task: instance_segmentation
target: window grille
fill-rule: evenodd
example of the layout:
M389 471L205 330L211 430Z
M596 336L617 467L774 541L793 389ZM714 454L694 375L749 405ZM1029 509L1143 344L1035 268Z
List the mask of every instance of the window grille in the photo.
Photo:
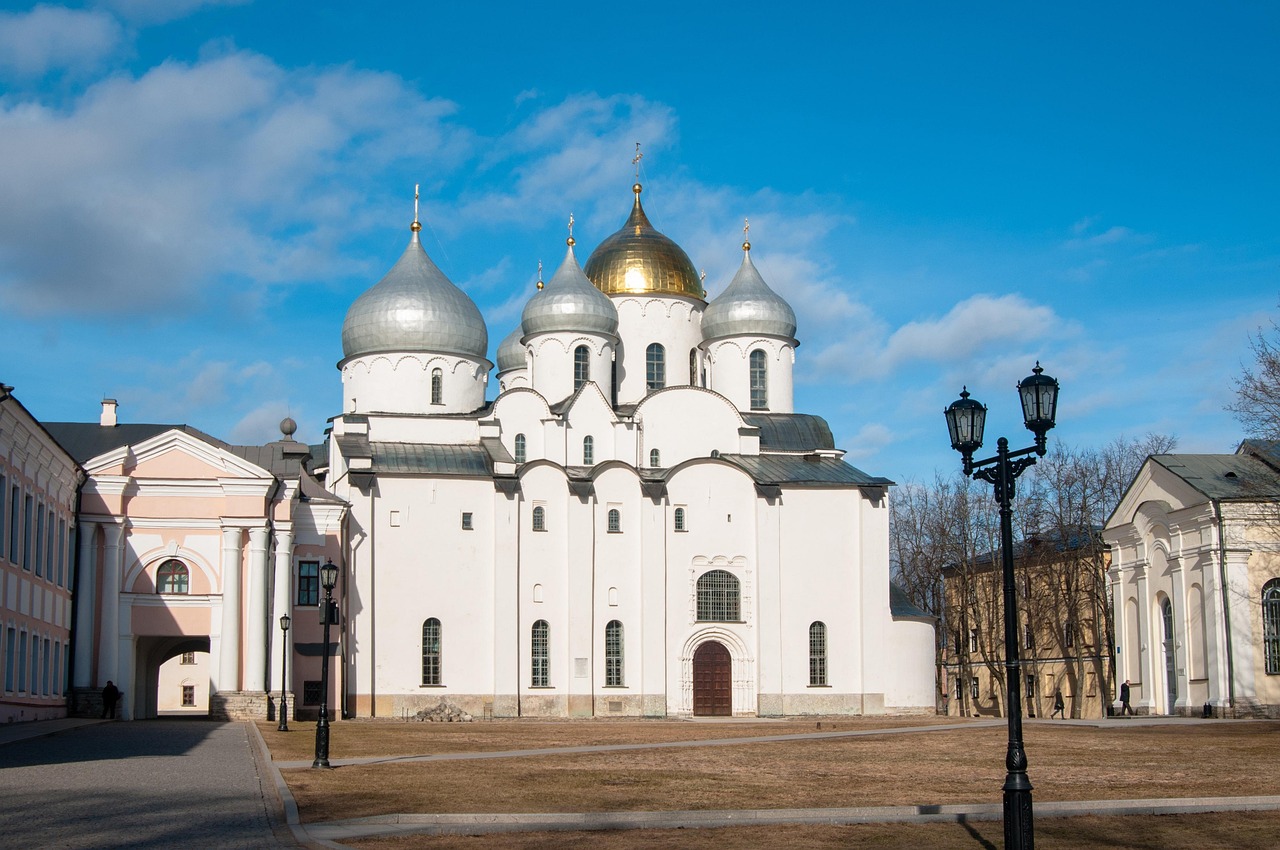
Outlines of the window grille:
M827 677L827 636L826 627L823 622L813 622L809 628L809 686L824 686L828 684Z
M607 517L607 529L609 533L621 533L620 522L620 511L617 509L609 509Z
M532 625L531 640L531 687L549 687L549 626L546 620L538 620Z
M545 514L545 508L541 506L535 506L532 512L532 531L546 531Z
M740 587L738 579L725 570L712 570L702 575L697 582L697 620L702 621L722 621L733 622L740 621Z
M651 468L656 468L660 467L660 462L661 458L659 449L654 448L649 451L649 464Z
M605 650L606 686L620 686L624 685L623 672L624 649L623 636L623 627L620 621L614 620L607 623L605 637Z
M304 681L303 686L303 704L309 706L319 706L321 702L321 682L317 680L315 681Z
M583 384L590 380L590 374L589 351L588 347L584 345L579 345L574 352L574 380L573 387L576 392Z
M431 378L431 404L442 404L442 388L443 374L441 368L437 368L432 371Z
M182 700L181 704L184 706L195 706L195 685L182 685Z
M682 507L677 507L674 512L674 530L678 532L683 532L687 531L686 509Z
M514 459L516 463L525 463L527 450L525 434L521 433L515 436L514 443Z
M749 360L750 380L750 402L752 410L768 410L767 368L766 355L763 350L757 349L751 352Z
M1265 668L1267 674L1280 674L1280 578L1269 580L1265 585L1262 594Z
M157 592L163 594L187 594L189 590L189 575L187 567L179 561L171 559L163 563L159 568L157 575Z
M661 344L653 343L648 346L646 353L646 366L647 388L651 392L665 387L665 349Z
M442 683L441 662L441 622L436 618L428 618L424 623L422 629L422 686L437 686Z
M583 438L582 450L583 464L589 466L594 464L594 441L592 436L587 436Z

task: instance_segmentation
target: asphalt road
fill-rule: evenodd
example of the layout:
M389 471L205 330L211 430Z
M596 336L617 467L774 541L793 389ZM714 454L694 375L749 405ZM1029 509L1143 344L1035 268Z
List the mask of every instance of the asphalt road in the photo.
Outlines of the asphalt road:
M0 843L11 848L273 848L297 846L267 812L278 810L268 783L261 782L246 726L185 718L99 724L0 746Z

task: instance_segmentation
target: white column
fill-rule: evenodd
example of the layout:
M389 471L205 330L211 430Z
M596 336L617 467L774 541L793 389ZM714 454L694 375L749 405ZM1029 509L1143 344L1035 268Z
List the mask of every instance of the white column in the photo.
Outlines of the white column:
M266 526L249 529L249 563L248 568L246 646L244 689L253 691L266 690L266 663L268 648L267 618L268 614L268 547L270 530Z
M241 607L242 529L238 526L223 526L222 531L222 591L223 600L220 656L218 670L217 691L235 691L240 689L241 626Z
M1144 559L1136 567L1139 648L1137 673L1142 687L1140 705L1145 706L1150 714L1155 708L1155 693L1160 679L1156 673L1155 659L1160 655L1155 651L1158 643L1154 639L1150 623L1150 619L1152 600L1149 594L1147 572L1148 565Z
M98 675L99 685L109 680L118 685L119 641L119 600L121 576L120 564L123 552L122 539L124 529L121 524L107 522L104 526L105 538L101 588L102 608L102 620L99 635Z
M1230 616L1232 667L1234 678L1234 694L1237 700L1249 704L1257 700L1256 686L1253 618L1255 601L1249 587L1248 566L1251 551L1243 549L1227 549L1226 556L1227 597Z
M1228 702L1228 687L1225 621L1219 566L1216 557L1209 558L1202 571L1204 595L1206 650L1206 669L1208 678L1210 702L1216 707L1226 706Z
M91 522L80 522L78 529L79 556L78 561L78 585L75 589L77 599L76 636L73 687L86 688L93 686L92 672L93 650L98 643L95 639L95 608L97 600L96 588L98 572L97 566L94 562L96 552L94 544L97 525Z
M1176 690L1175 705L1169 707L1169 714L1176 713L1176 708L1188 706L1190 675L1190 647L1185 585L1185 576L1180 556L1170 559L1174 622L1174 674L1176 681Z
M293 535L291 527L279 524L276 530L272 616L267 633L272 636L269 642L274 649L268 655L267 665L268 679L268 690L278 693L281 689L280 667L283 658L292 654L292 629L287 633L279 632L280 617L287 614L291 616ZM289 683L284 682L285 690L291 690Z

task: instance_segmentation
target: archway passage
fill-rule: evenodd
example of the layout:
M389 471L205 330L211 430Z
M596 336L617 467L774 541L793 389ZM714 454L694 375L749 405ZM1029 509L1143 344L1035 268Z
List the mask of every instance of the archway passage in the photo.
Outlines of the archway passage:
M719 642L709 641L696 648L693 659L693 698L695 716L732 716L732 663L729 651Z
M140 636L136 638L135 680L132 707L129 715L134 719L143 719L161 716L187 715L208 716L210 652L210 640L207 635L190 636ZM169 660L176 661L167 671L167 675L162 675L162 669Z

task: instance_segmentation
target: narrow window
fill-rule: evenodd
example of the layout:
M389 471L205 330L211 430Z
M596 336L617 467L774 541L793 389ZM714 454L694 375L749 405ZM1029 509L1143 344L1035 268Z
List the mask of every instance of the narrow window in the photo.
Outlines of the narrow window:
M609 509L607 516L607 529L609 533L621 533L620 522L620 511L617 509Z
M195 685L182 685L182 700L181 704L184 706L195 706Z
M979 699L980 694L978 677L972 677L970 680L970 690L971 698L975 701Z
M1035 649L1035 638L1033 628L1031 624L1026 624L1024 627L1025 645L1026 649L1031 650Z
M45 569L45 577L51 582L55 579L54 566L56 519L53 508L47 510L47 522L45 528L45 545L44 549Z
M15 690L15 680L16 628L10 627L6 629L5 652L5 691L12 692Z
M438 686L442 684L441 661L441 622L436 618L428 618L424 623L422 629L422 686Z
M674 530L677 532L683 532L687 531L686 518L686 512L684 507L677 507L674 511Z
M575 348L574 355L574 380L573 387L576 392L583 384L590 380L589 348L585 345L580 345Z
M1069 649L1074 648L1075 642L1075 636L1076 626L1073 620L1068 620L1065 627L1064 642L1065 648Z
M63 518L58 520L58 544L56 564L57 564L57 571L56 584L59 586L64 586L64 578L66 573L66 559L65 554L67 550L67 545L66 522ZM69 576L65 586L70 587ZM3 487L0 487L0 492L2 492Z
M42 663L41 668L41 694L48 697L50 693L50 672L51 668L50 655L50 651L51 641L47 637L43 641L41 657Z
M525 435L522 432L515 435L514 444L514 459L516 463L525 463L527 456L527 443Z
M1280 674L1280 577L1267 582L1263 587L1262 596L1265 664L1266 674Z
M768 410L767 364L765 352L759 348L751 352L749 359L750 381L750 402L752 410Z
M970 632L969 649L970 653L978 653L978 629L971 629Z
M6 531L8 527L7 523L6 498L8 491L5 475L0 474L0 557L3 557L5 551Z
M605 658L606 686L620 687L624 685L623 668L624 653L623 632L623 627L620 621L612 620L606 625L605 640Z
M827 636L826 627L823 622L817 621L809 626L809 686L824 686L828 685L827 676Z
M187 567L179 561L171 559L163 563L160 567L157 574L157 592L163 594L187 594L189 589L189 575Z
M698 373L697 366L697 348L692 348L689 353L689 383L692 387L697 385L697 377Z
M15 484L11 490L10 515L11 519L9 531L9 560L16 565L19 561L20 527L21 504L19 487Z
M34 544L34 551L35 573L36 577L43 577L44 573L43 564L44 553L43 549L45 534L45 512L43 506L36 506L36 526Z
M651 468L658 468L661 464L661 460L660 451L656 448L649 451L649 464Z
M306 561L299 563L297 598L296 605L301 606L319 606L319 561Z
M442 386L443 376L441 368L434 368L431 374L431 404L442 404Z
M582 447L582 452L583 464L589 466L594 463L594 441L592 436L587 436L583 438Z
M1036 696L1036 677L1032 674L1027 674L1025 677L1026 698L1029 704L1029 708L1033 707Z
M533 508L532 517L532 531L546 531L545 516L545 508L542 506L537 506Z
M32 519L33 507L33 496L27 495L24 499L24 509L23 520L24 538L22 554L22 566L24 570L31 571L31 558L33 546L33 523Z
M702 621L740 621L740 608L739 604L740 592L738 579L725 570L712 570L699 577L697 584L697 620Z
M538 620L533 624L531 634L531 687L549 687L549 626L546 620Z
M17 688L18 692L23 693L27 692L27 669L28 655L27 651L28 633L24 631L19 633L18 658L18 681Z
M461 517L461 526L463 530L473 530L473 512L462 512Z
M646 365L647 387L649 391L659 390L665 387L665 349L661 344L653 343L648 346L646 356Z
M195 652L185 652L181 654L180 664L185 665L195 665Z

